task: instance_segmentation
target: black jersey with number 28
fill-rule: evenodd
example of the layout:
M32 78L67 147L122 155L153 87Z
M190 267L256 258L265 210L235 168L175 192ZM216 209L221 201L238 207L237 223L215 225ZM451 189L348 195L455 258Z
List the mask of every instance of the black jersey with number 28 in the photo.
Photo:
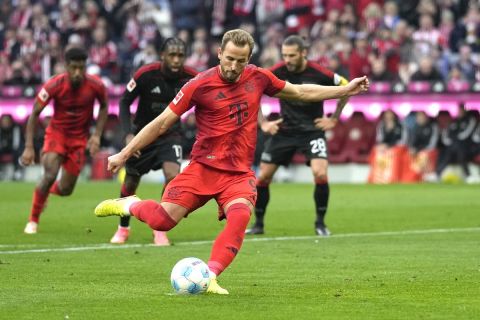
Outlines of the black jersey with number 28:
M318 131L314 124L314 119L323 116L324 112L323 107L323 101L311 103L298 101L280 100L281 114L283 121L280 130L288 132L295 132ZM279 79L285 80L293 84L314 84L326 86L340 85L341 76L338 75L316 63L308 61L306 69L299 73L289 72L284 62L278 63L270 69Z

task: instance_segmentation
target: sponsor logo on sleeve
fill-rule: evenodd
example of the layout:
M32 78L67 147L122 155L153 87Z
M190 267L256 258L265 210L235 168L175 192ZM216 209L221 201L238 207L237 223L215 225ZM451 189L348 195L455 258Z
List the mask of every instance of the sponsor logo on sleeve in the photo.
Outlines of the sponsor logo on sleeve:
M38 95L38 97L42 102L46 102L49 98L49 94L48 93L45 89L46 88L42 88Z
M133 78L128 82L127 86L127 90L130 92L132 92L135 88L137 84L136 83L134 79Z
M176 105L177 105L177 104L181 99L184 95L184 93L180 90L177 94L173 100L173 104Z

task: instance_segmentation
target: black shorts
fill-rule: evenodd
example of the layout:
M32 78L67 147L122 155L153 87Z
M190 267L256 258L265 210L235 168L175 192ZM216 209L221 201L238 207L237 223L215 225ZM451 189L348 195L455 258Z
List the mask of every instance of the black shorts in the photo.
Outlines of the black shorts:
M158 170L162 168L164 162L173 162L180 165L182 160L182 141L180 135L171 135L173 136L161 137L160 140L155 142L141 150L141 154L139 158L133 156L127 160L125 167L127 175L141 176L147 173L151 170Z
M322 131L313 131L300 134L294 134L279 132L268 140L265 144L265 148L261 156L261 162L270 163L280 165L287 165L291 163L292 158L296 152L301 152L306 156L308 163L313 159L321 158L322 159L328 159L328 154L327 145L324 132Z

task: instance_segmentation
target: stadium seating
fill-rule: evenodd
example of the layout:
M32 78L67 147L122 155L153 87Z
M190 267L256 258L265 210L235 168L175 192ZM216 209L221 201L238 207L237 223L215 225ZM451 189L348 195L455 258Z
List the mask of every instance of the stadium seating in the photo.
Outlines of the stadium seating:
M347 129L342 122L338 122L334 129L326 132L326 137L328 149L329 161L331 163L343 163L347 162L347 158L343 152L345 140L346 138Z
M452 120L452 117L448 111L440 111L438 115L437 116L437 123L440 130L442 130L446 128Z
M308 161L307 160L304 154L298 152L296 153L295 153L292 159L292 164L304 164Z
M474 164L480 165L480 154L479 154L475 156L472 161Z
M113 178L113 174L109 171L107 169L108 157L112 155L112 153L108 151L104 150L102 150L95 155L92 160L91 179L92 180L106 180L111 179Z
M345 162L364 163L368 163L368 158L375 139L375 123L368 121L361 112L355 112L349 120L345 123L345 127L347 128L345 140L343 145L342 152L339 156L343 158Z

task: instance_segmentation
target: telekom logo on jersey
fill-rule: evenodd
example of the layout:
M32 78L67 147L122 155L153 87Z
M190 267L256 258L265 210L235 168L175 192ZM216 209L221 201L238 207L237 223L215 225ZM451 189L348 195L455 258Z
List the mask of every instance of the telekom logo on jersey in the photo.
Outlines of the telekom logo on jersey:
M239 126L243 124L244 119L248 117L248 113L247 108L248 110L248 104L245 102L240 102L242 103L237 103L229 105L229 118L232 119L236 119L236 125Z

